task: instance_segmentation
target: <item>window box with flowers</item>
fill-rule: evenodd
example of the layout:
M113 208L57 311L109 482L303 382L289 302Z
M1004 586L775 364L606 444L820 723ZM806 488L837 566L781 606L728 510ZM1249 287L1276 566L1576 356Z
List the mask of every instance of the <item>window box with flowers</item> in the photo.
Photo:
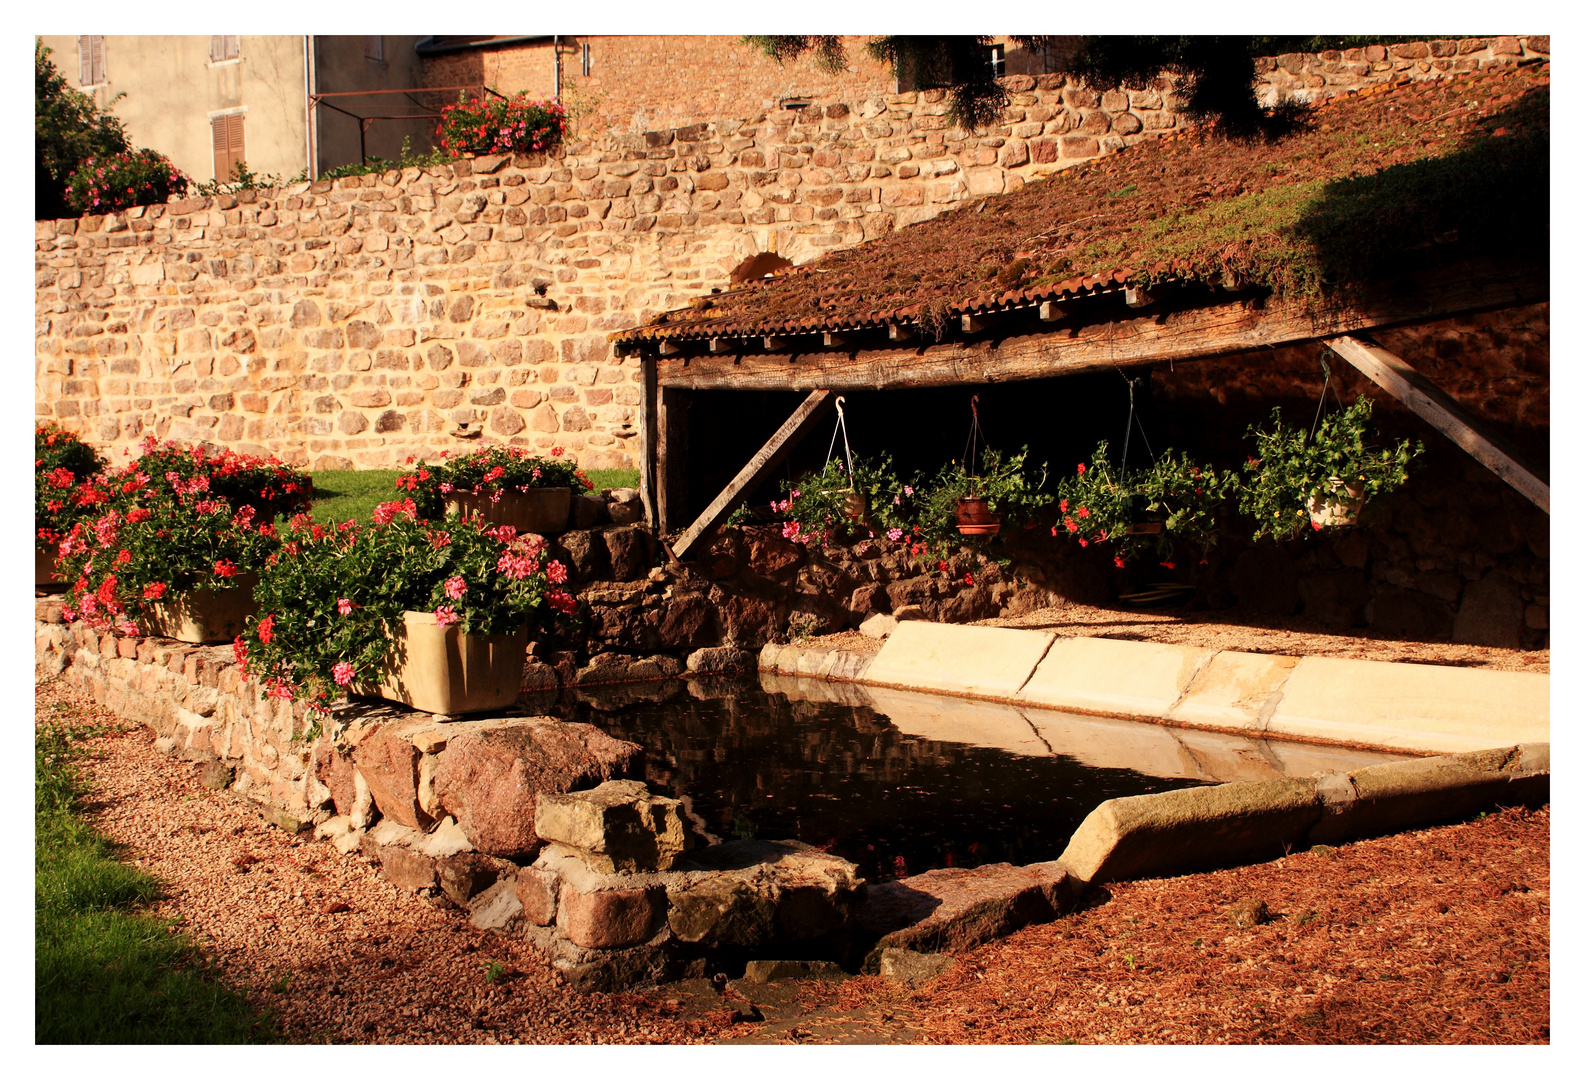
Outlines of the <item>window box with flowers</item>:
M489 446L433 466L422 460L396 479L396 486L414 500L420 517L433 520L450 515L477 517L488 524L510 526L519 533L556 534L566 529L573 491L592 491L593 485L575 463L567 459L561 447L552 448L549 457L537 457L517 448Z
M459 714L506 707L516 700L529 632L558 613L571 615L577 603L561 586L568 580L565 566L543 557L543 540L472 517L451 517L435 522L420 520L413 498L378 506L371 525L320 526L300 516L283 535L280 552L262 568L256 593L262 610L233 645L246 677L259 680L273 697L306 700L317 716L327 712L332 695L343 691L379 696L438 714Z
M93 508L108 499L106 491L94 482L106 464L96 451L73 434L52 423L35 429L35 583L40 586L60 584L54 572L60 542L69 534L73 525L93 514Z
M1094 543L1111 543L1115 566L1125 567L1130 560L1151 552L1166 568L1175 569L1174 550L1177 541L1186 541L1203 553L1215 540L1215 511L1233 484L1235 477L1195 463L1185 454L1164 453L1147 468L1124 473L1108 459L1108 443L1100 442L1089 464L1080 463L1073 474L1059 483L1057 492L1059 521L1051 528L1052 536L1072 536L1082 548Z
M1424 449L1420 442L1408 439L1381 449L1371 447L1371 399L1359 397L1353 405L1321 418L1311 433L1282 424L1280 410L1273 410L1270 430L1250 426L1248 434L1255 442L1255 452L1245 464L1245 478L1239 490L1239 510L1255 518L1255 541L1267 535L1282 541L1307 532L1356 525L1366 504L1375 497L1395 491L1406 482L1409 462Z

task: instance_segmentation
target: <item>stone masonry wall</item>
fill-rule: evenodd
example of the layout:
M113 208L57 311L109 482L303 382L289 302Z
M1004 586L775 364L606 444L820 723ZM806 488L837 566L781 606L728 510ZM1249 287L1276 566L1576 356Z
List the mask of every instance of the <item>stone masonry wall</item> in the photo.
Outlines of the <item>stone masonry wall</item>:
M564 445L587 468L635 467L642 419L639 363L615 356L605 337L729 283L730 270L760 251L775 251L798 263L934 216L964 199L1003 191L1181 125L1169 86L1098 95L1057 75L1007 77L1012 100L1001 125L975 135L948 127L942 91L881 95L675 129L575 142L558 159L482 157L447 165L176 202L116 214L36 223L36 410L108 450L151 435L224 445L316 468L379 467L487 438L538 449ZM1544 54L1547 38L1424 43L1273 60L1265 76L1272 87L1315 95L1396 78L1422 78Z

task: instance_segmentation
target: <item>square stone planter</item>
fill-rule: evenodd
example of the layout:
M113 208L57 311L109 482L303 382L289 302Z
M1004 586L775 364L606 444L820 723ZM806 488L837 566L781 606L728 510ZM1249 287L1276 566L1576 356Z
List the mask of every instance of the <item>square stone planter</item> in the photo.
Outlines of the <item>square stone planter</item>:
M222 644L231 642L243 632L247 618L257 613L260 605L253 599L253 590L258 580L256 573L237 574L235 587L226 590L194 589L165 600L152 602L143 623L147 633L193 644Z
M513 634L488 637L462 634L457 626L438 627L432 612L406 611L401 625L393 633L393 649L376 686L359 686L358 692L399 702L421 711L443 714L460 714L505 708L515 703L521 682L528 638L526 624Z
M444 512L478 517L494 525L511 525L520 533L529 532L541 534L559 533L566 530L571 504L571 488L532 488L525 492L503 492L497 502L486 495L455 493L447 498Z

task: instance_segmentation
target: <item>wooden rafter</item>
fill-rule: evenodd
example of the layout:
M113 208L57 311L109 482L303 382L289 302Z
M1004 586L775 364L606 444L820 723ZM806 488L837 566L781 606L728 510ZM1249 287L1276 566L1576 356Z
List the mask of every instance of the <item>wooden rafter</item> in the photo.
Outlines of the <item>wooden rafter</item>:
M754 486L767 474L778 466L799 440L811 430L832 403L832 393L827 390L814 390L804 401L683 534L671 549L678 559L683 559L697 542L708 535L725 520Z
M1458 315L1542 302L1550 298L1547 266L1533 261L1472 260L1461 264L1411 275L1389 287L1374 288L1350 303L1325 305L1298 300L1235 298L1184 310L1158 311L1159 303L1131 318L974 341L950 341L924 347L859 348L842 353L794 354L787 338L767 337L766 349L788 350L734 357L661 357L657 367L660 384L685 389L850 389L955 385L1053 377L1125 366L1211 357L1325 339L1364 330L1427 322Z
M1328 347L1488 468L1545 512L1550 513L1550 485L1539 479L1532 470L1485 425L1401 358L1375 344L1345 335L1325 341Z

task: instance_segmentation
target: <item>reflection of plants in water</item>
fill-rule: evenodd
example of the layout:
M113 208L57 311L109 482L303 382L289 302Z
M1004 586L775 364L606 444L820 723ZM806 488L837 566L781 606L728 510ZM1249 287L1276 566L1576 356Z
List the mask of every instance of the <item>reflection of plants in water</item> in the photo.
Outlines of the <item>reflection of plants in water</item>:
M752 840L757 836L758 828L747 815L737 812L733 816L730 826L730 832L734 839Z

